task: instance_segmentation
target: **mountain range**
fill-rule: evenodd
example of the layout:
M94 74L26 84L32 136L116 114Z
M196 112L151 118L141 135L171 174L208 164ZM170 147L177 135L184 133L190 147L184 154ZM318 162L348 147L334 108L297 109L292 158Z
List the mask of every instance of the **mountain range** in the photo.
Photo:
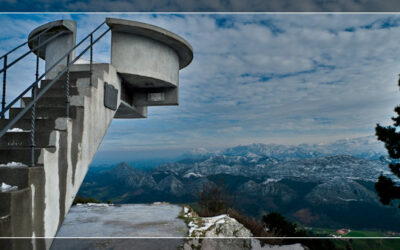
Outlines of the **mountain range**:
M222 183L229 193L234 194L235 200L234 204L235 208L249 215L260 218L263 214L273 211L278 211L294 221L308 226L366 228L400 230L400 215L398 209L381 205L374 189L374 183L381 173L388 173L388 160L379 144L373 142L372 138L358 138L349 140L343 140L325 145L303 145L294 146L255 144L234 147L212 153L202 150L176 162L163 164L150 170L135 169L126 163L120 163L115 166L90 169L83 183L78 195L103 200L110 200L116 203L142 203L160 201L166 201L174 203L196 203L205 185L218 185Z
M213 152L208 151L204 148L200 148L194 149L187 153L183 154L182 158L190 158L192 159L205 157L213 155L245 156L249 153L262 156L272 157L280 160L295 159L302 159L338 155L351 155L359 158L376 159L383 155L387 155L386 151L382 142L378 141L375 136L367 136L362 137L342 139L329 143L311 144L289 145L270 144L256 143L248 145L241 145Z

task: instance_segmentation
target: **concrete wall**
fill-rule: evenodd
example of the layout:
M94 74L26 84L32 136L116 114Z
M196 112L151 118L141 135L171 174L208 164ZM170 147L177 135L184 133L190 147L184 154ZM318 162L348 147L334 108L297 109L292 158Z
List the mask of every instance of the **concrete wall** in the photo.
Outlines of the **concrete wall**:
M189 64L193 57L192 48L184 39L162 28L142 23L127 20L107 18L106 22L112 31L111 54L111 64L93 64L93 86L89 86L89 64L73 64L70 70L75 93L71 94L70 103L70 118L62 117L60 110L51 109L58 118L50 131L48 147L40 149L38 160L39 167L26 168L28 178L26 187L19 193L15 192L13 198L7 197L3 199L10 201L5 212L10 213L0 218L0 237L2 232L11 236L51 237L55 236L75 197L91 163L111 123L113 118L147 118L147 106L170 105L178 105L179 70ZM75 45L76 23L70 20L59 20L42 25L31 32L29 38L51 26L46 37L62 30L69 32L50 43L42 50L34 52L46 60L46 70ZM104 87L106 82L118 90L116 110L106 108L104 104ZM12 249L49 249L53 240L31 239L27 243L30 247L19 245L18 241L10 243ZM52 79L67 64L65 59L45 78ZM27 44L32 50L39 41L34 39ZM65 97L65 90L60 88L61 99ZM62 87L66 82L61 82L56 87ZM45 115L51 111L39 110ZM52 107L53 103L47 103L47 107ZM72 52L71 61L76 56ZM47 142L47 137L41 139Z
M106 133L116 111L109 109L104 106L104 83L112 84L118 91L118 106L120 102L121 82L115 70L111 65L101 64L94 66L94 87L89 87L89 77L77 78L77 84L80 95L71 97L71 108L75 106L74 119L58 118L58 128L67 130L55 130L51 132L49 145L56 146L52 149L43 149L39 158L41 163L43 163L43 169L42 173L37 173L40 177L32 178L30 185L32 200L32 220L34 224L32 236L38 236L51 237L55 236L65 217L86 174L92 160ZM71 71L72 74L87 69L87 65L75 65ZM47 250L50 247L51 241L45 242Z
M45 49L45 70L47 71L52 66L63 56L71 49L75 46L75 33L69 33L56 38L56 39L47 45ZM65 58L54 68L50 72L46 77L47 79L51 79L55 77L67 64L67 58ZM70 55L70 60L73 60L75 57L75 49Z
M123 32L120 32L112 31L111 56L111 63L124 77L131 85L140 88L163 87L173 87L178 85L179 77L179 58L176 52L171 48L164 44L145 37Z

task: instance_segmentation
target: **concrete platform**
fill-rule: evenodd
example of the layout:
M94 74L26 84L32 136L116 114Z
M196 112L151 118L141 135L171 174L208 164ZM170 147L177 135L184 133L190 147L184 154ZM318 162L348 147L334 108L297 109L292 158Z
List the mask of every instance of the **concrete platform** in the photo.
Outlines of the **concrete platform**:
M81 205L73 206L66 217L56 237L104 237L107 239L55 239L52 245L51 249L55 250L64 249L161 249L177 249L178 246L183 245L183 239L157 239L157 237L183 237L187 234L188 228L182 219L177 218L181 211L181 207L177 205L165 204L123 204L119 206L108 206L104 204L95 206ZM155 237L148 239L129 239L123 240L119 239L115 240L107 237Z
M178 218L182 206L169 204L125 204L113 206L109 206L106 204L95 204L91 205L83 204L71 207L71 208L62 225L56 237L184 237L188 229L183 220Z

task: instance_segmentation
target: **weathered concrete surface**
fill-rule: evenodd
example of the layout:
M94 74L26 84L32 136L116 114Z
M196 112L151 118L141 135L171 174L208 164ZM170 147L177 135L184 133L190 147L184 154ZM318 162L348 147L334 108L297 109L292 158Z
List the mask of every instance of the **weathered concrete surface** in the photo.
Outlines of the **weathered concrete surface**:
M182 209L180 205L164 204L124 204L116 206L109 206L106 204L78 204L70 209L69 213L66 217L56 237L184 237L188 229L183 220L178 218Z
M79 205L72 207L57 235L52 246L53 250L64 249L182 249L188 250L201 249L207 250L222 249L242 250L244 249L263 250L303 250L304 248L301 244L281 245L261 245L259 240L252 238L252 233L236 220L226 215L211 217L198 217L190 208L186 207L183 212L181 206L161 203L162 204L123 204L119 206L110 206L103 204ZM87 239L66 239L60 237L82 237ZM189 222L187 227L181 215ZM194 237L208 237L199 239ZM99 237L95 239L86 237ZM189 234L192 238L186 238ZM167 237L178 237L176 238L165 238Z
M162 76L166 77L171 74L176 74L178 70L183 68L190 64L193 58L193 50L190 44L183 38L165 29L152 25L144 23L128 20L113 18L106 18L106 22L113 32L112 38L117 40L112 40L111 51L111 62L120 73L134 74L139 73L143 70L143 73L148 72L153 72L153 74L143 74L143 75L154 78L157 76ZM165 62L171 62L178 58L178 68L175 68L175 65L166 65ZM168 72L162 67L170 67L171 71L174 69L174 72ZM149 68L141 66L143 63L149 66L158 66ZM138 44L129 42L134 40ZM174 58L169 58L171 56Z
M43 235L51 237L56 234L58 228L61 224L64 217L68 212L70 206L83 180L89 166L113 118L115 111L108 109L104 106L104 82L106 81L120 91L120 82L115 70L111 65L94 65L95 79L93 88L89 86L89 78L81 78L77 79L76 84L79 92L83 99L76 98L71 100L71 107L76 104L80 105L82 101L84 108L80 108L76 115L76 119L68 119L67 132L62 134L58 131L54 131L54 144L58 146L55 152L43 151L43 160L46 183L45 188L44 230ZM78 65L71 69L72 74L80 71L86 65ZM102 76L98 79L96 76Z
M122 79L124 96L122 98L124 102L135 107L168 105L178 105L179 70L188 65L193 60L193 49L187 41L175 34L159 27L143 23L132 21L113 18L107 18L106 23L112 29L111 48L111 64L115 67Z
M189 64L193 57L192 49L186 41L173 33L151 25L118 19L106 19L112 30L112 64L102 63L94 63L92 73L88 63L83 60L70 66L69 117L65 117L65 74L43 95L36 108L36 142L34 162L35 167L28 168L26 164L31 164L29 133L31 116L29 111L14 125L13 129L23 130L21 134L10 132L0 140L0 164L7 164L13 161L25 163L22 169L16 169L0 171L3 175L0 179L7 179L19 187L16 191L0 193L0 236L52 237L56 234L71 206L90 164L102 141L113 118L147 118L147 105L178 105L178 94L179 70ZM45 40L60 31L68 32L57 38L35 53L46 60L46 70L75 46L76 22L68 20L60 20L40 26L30 33L30 38L51 26L51 29L40 38ZM49 240L32 239L24 242L24 249L48 249L53 241ZM38 92L42 91L66 64L64 59L41 83ZM114 104L112 108L105 106L105 88L107 84L113 87L114 99L107 100ZM32 98L26 97L21 100L21 108L10 108L10 118L15 117ZM8 242L11 249L19 249L20 242ZM29 42L29 48L34 48L40 41L36 39ZM5 126L9 120L1 119L0 125ZM92 75L92 85L90 85L90 75ZM69 59L75 57L74 51Z
M179 59L177 54L173 49L166 45L148 38L127 33L112 31L111 64L116 67L123 78L126 82L135 87L141 88L156 87L173 87L178 85Z
M89 78L88 65L74 65L71 69L71 83L75 91L70 104L74 113L71 118L64 118L65 107L60 107L60 111L40 119L53 121L53 126L44 137L37 140L46 146L42 148L37 148L36 161L37 167L1 167L1 180L7 179L9 184L18 186L18 191L0 192L0 199L3 225L10 225L0 232L1 236L48 237L53 237L56 233L69 209L96 152L116 112L104 106L104 87L105 81L118 90L117 105L120 105L120 91L121 81L114 68L108 64L95 64L93 68L93 86L89 86ZM18 144L20 147L18 152L27 152L27 154L18 156L14 161L22 160L26 162L29 158L29 150L23 137L17 137L4 140L0 145ZM51 241L38 240L34 241L18 241L10 242L12 249L21 249L18 244L30 244L23 249L45 249L50 247ZM65 93L65 90L61 87L66 79L62 78L51 90L55 93ZM45 104L37 108L39 112L49 108ZM10 148L0 149L0 152L8 152ZM7 161L10 159L2 157L1 161ZM47 137L47 144L44 143Z
M49 27L53 27L39 37L41 44L51 37L59 32L63 31L67 31L66 33L60 36L43 46L39 51L39 56L46 61L45 68L46 71L54 64L71 49L75 46L76 40L76 34L77 26L75 21L69 20L59 20L47 23L36 28L29 34L28 39L29 40L36 35L45 30ZM61 70L65 67L67 63L67 59L65 57L51 72L51 74L47 75L47 79L51 79ZM28 44L31 49L35 48L39 43L39 38L37 38L28 43ZM75 50L70 56L71 60L75 58ZM37 54L38 50L33 52Z
M183 239L156 239L158 237L184 237L188 229L183 220L178 218L182 208L178 205L162 204L125 204L118 206L108 206L105 204L95 204L91 206L87 205L79 205L72 207L56 237L155 237L155 239L129 239L125 240L101 239L71 240L55 239L51 249L146 249L177 249L177 247L183 245Z

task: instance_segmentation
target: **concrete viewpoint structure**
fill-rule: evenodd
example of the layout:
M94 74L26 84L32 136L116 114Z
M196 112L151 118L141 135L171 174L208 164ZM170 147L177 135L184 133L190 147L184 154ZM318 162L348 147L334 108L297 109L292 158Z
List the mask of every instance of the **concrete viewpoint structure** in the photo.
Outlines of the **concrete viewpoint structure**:
M90 67L89 63L75 64L70 67L70 116L65 118L65 75L60 78L44 95L36 104L36 131L35 166L29 168L30 154L29 142L30 116L25 114L0 140L0 183L18 187L10 190L0 190L0 237L51 237L55 236L65 217L86 174L90 164L113 118L146 118L148 106L178 105L179 70L189 65L193 58L193 50L189 43L177 35L156 26L122 19L106 18L106 24L111 28L111 63L94 63L92 67L92 85L90 85ZM47 70L66 53L73 48L76 42L76 22L69 20L60 20L42 25L31 32L30 38L52 26L40 40L35 39L28 44L31 49L51 35L61 31L65 33L36 52L45 61ZM26 240L0 240L0 244L8 249L49 249L53 240L33 239ZM39 93L68 63L63 59L46 77L40 84ZM20 108L11 108L8 119L0 119L0 128L4 127L33 98L23 97ZM75 53L71 53L71 60L75 57Z

